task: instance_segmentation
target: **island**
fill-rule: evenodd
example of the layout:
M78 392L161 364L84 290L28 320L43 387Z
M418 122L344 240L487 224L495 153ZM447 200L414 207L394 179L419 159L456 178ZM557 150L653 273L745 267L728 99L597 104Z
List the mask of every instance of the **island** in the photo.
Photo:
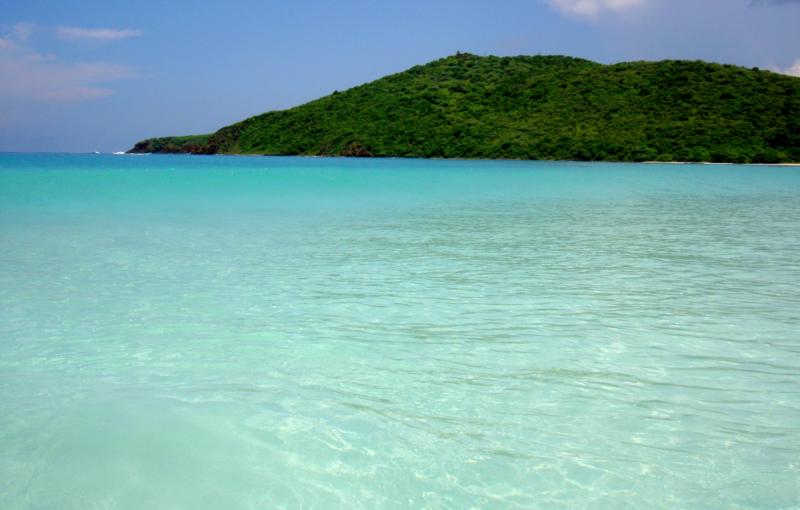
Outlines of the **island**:
M241 154L435 158L468 158L609 161L693 161L739 163L769 163L800 162L800 79L764 70L697 61L630 62L607 65L567 56L532 56L498 57L459 53L288 109L260 114L205 135L151 138L136 143L129 153Z

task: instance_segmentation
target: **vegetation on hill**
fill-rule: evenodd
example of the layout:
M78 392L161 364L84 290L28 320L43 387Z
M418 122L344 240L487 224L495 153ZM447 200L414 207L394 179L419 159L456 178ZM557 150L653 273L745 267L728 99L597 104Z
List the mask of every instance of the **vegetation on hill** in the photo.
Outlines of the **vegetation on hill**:
M148 139L138 143L128 152L133 153L149 152L156 153L178 153L209 154L205 151L209 138L213 135L207 134L202 135L196 135L165 137Z
M170 152L293 155L312 155L637 161L800 162L800 79L765 71L696 61L634 62L606 66L586 60L556 56L482 57L466 54L457 54L283 111L267 112L221 129L210 135L148 139L137 144L130 152Z

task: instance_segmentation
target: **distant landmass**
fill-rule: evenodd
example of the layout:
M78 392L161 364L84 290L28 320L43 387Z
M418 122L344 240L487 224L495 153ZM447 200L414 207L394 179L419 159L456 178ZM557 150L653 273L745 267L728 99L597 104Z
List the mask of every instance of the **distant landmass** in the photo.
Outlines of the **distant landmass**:
M285 110L268 112L225 127L212 134L148 139L137 143L129 153L155 153L303 155L379 157L525 159L629 161L699 161L745 163L800 162L800 79L767 71L696 61L636 62L604 65L582 59L559 56L484 57L460 53Z

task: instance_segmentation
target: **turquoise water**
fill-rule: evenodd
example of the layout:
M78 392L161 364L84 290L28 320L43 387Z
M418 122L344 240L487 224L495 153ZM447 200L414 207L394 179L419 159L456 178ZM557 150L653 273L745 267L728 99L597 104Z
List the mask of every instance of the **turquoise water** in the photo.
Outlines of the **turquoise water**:
M243 157L26 155L0 154L0 509L236 509L263 508L800 509L800 168L454 161L365 160Z

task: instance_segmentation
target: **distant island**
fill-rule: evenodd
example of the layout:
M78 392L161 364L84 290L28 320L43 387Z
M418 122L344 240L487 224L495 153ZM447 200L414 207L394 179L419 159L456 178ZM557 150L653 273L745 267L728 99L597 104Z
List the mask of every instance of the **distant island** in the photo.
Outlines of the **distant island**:
M747 163L800 162L800 79L767 71L696 61L635 62L605 65L578 58L551 56L486 57L460 53L288 109L260 114L206 135L152 138L136 143L129 153L245 154L439 158L471 158L604 161L693 161Z

